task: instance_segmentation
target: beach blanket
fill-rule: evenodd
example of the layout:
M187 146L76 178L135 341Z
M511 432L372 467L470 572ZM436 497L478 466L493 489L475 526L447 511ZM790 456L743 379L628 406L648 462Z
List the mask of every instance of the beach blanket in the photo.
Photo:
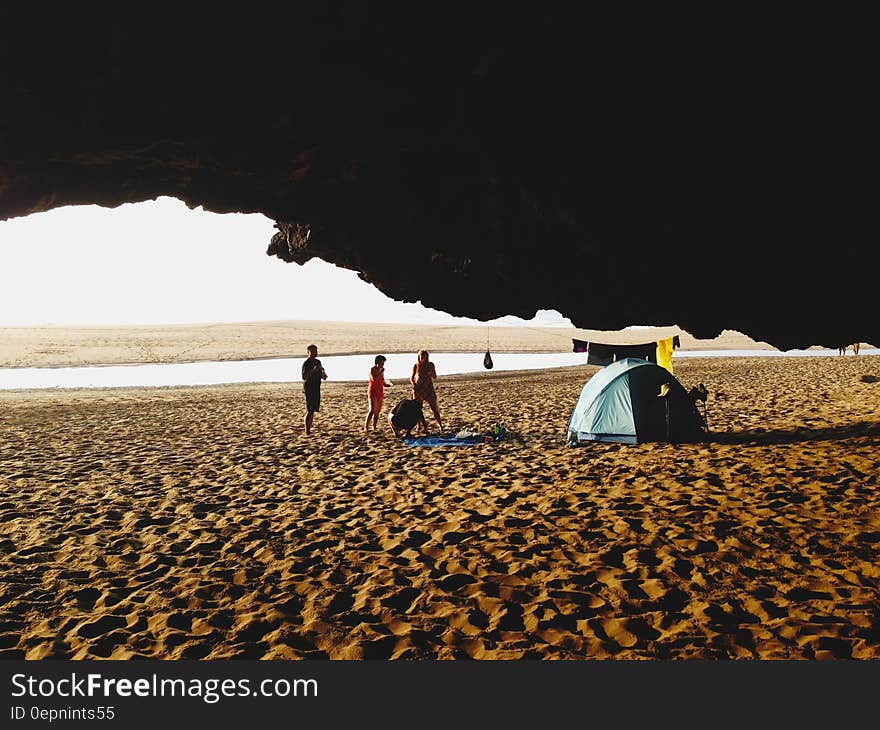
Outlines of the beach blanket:
M404 438L404 443L411 446L429 446L452 445L470 445L482 443L491 443L493 439L491 437L473 436L464 437L437 435L429 435L420 437L408 437Z
M404 443L410 446L440 446L444 445L457 446L490 443L502 440L507 432L503 424L494 426L490 431L483 433L476 433L464 430L456 434L448 434L428 435L419 437L413 436L404 438Z

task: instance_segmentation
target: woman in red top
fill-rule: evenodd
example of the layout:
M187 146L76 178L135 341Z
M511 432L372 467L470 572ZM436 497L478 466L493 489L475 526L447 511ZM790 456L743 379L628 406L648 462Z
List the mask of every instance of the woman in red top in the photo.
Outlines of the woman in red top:
M429 352L421 349L418 353L418 361L414 364L411 379L413 390L413 399L428 403L434 416L438 423L441 431L444 429L437 402L437 397L434 386L434 380L437 376L435 366L429 359Z
M381 355L377 355L374 361L374 365L370 371L368 389L368 395L369 409L365 423L365 432L369 431L372 425L373 430L377 429L378 420L382 407L384 399L384 388L391 383L386 383L384 375L384 365L386 358Z

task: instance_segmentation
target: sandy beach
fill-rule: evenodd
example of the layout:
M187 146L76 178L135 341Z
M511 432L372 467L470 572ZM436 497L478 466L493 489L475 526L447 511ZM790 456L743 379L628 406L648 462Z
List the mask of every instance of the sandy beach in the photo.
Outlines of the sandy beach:
M565 426L581 388L597 367L438 377L440 407L449 427L481 429L505 421L510 437L500 442L463 447L410 447L390 439L390 429L364 434L366 384L326 381L312 437L303 434L304 403L299 386L268 384L177 388L0 392L0 658L524 659L880 659L880 356L697 358L675 361L675 374L685 387L706 383L711 434L704 443L565 446ZM289 332L291 347L279 347L277 331L252 327L248 347L234 346L234 326L201 354L301 357L301 340L318 341L322 352L485 349L486 329L474 328L472 344L460 332L422 342L423 328L329 330L320 323ZM73 336L30 334L30 350L4 336L2 364L52 365L170 358L192 340L164 330L168 349L132 346L143 331L94 346L120 360L98 357ZM503 335L492 349L561 348L555 329L539 347L537 331ZM384 411L405 392L395 385ZM620 342L650 339L627 332Z

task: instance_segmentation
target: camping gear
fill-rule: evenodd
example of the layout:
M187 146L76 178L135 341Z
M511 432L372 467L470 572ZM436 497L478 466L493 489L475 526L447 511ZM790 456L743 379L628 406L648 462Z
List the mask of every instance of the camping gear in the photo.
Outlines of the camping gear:
M666 369L645 359L625 358L608 365L596 373L587 381L573 410L568 425L568 442L572 444L594 441L608 441L632 444L650 441L682 442L700 438L704 432L693 401L679 381Z
M572 338L573 352L579 353L587 352L587 364L605 366L617 361L628 358L643 359L662 366L671 371L672 350L680 347L680 336L675 336L662 340L636 344L609 344L584 341Z
M656 363L667 370L672 374L674 374L672 361L673 351L678 345L678 336L658 340L656 343Z
M470 445L496 442L504 439L506 435L506 428L504 423L496 424L488 431L480 433L464 428L454 435L446 434L407 437L403 438L404 443L411 446Z
M703 383L699 383L699 385L691 388L688 394L692 401L698 416L701 420L703 429L708 433L710 431L708 417L708 411L707 402L709 391Z

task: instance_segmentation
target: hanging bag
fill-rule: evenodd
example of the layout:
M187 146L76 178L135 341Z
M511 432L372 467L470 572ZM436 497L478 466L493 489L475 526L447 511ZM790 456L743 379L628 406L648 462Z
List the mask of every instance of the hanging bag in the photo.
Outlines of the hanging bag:
M484 357L483 361L483 365L485 369L490 370L493 368L493 363L489 349L489 330L487 327L487 350Z

